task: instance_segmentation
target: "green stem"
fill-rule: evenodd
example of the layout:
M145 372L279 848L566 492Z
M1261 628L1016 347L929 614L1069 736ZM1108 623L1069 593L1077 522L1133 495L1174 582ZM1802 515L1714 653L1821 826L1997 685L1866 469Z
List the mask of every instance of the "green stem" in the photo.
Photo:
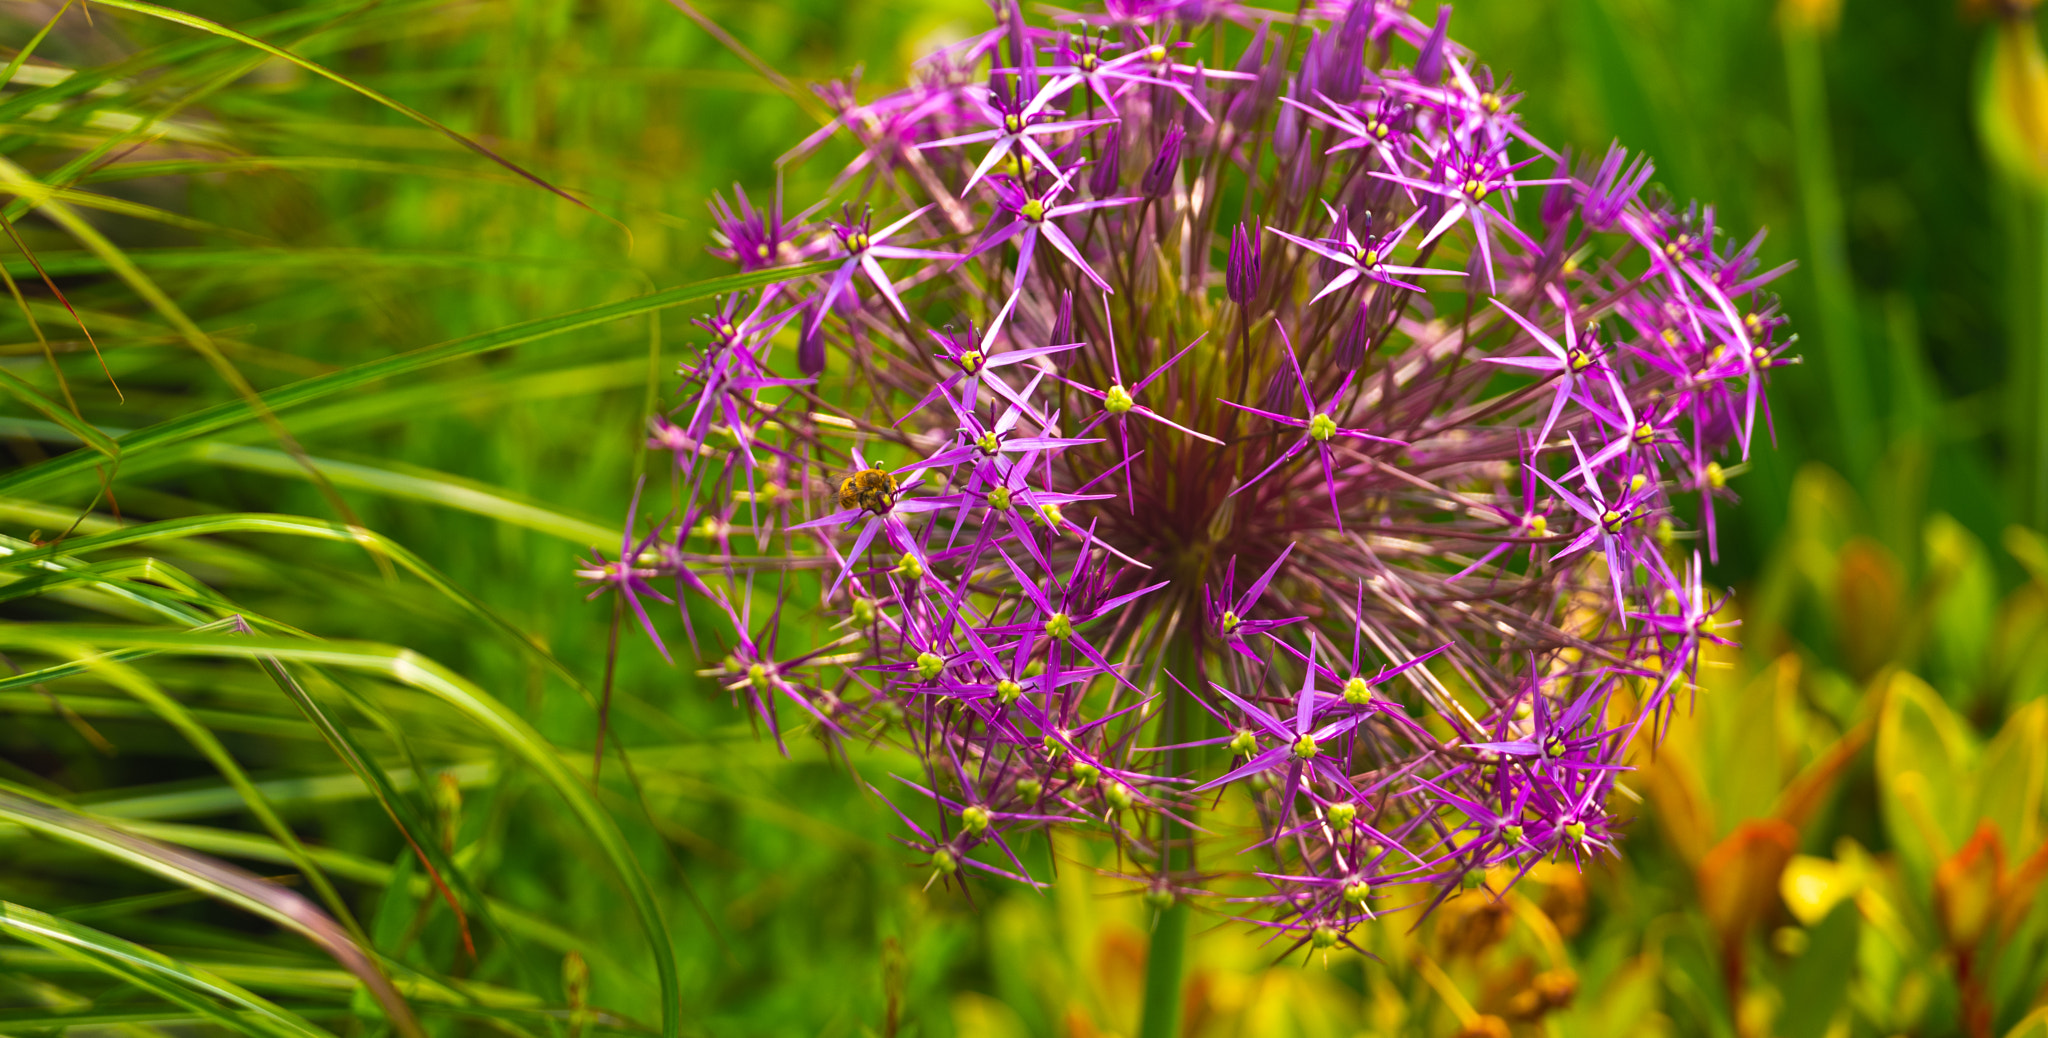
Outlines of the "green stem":
M1790 113L1795 149L1798 185L1807 228L1808 259L1818 303L1821 350L1827 369L1823 376L1831 391L1845 457L1854 480L1861 485L1873 475L1877 441L1866 360L1858 337L1855 295L1846 252L1843 208L1834 173L1826 94L1817 30L1789 17L1782 30Z
M1184 899L1176 898L1170 906L1157 912L1147 955L1140 1038L1179 1038L1189 907ZM1160 868L1170 880L1185 876L1193 867L1193 833L1162 816ZM1160 681L1165 688L1161 724L1165 746L1190 742L1191 710L1187 695L1170 681ZM1186 635L1169 638L1163 670L1172 673L1187 688L1201 687L1198 646ZM1189 752L1174 749L1165 754L1165 774L1179 774L1187 768Z
M1147 962L1140 1038L1179 1038L1183 973L1189 908L1184 900L1177 900L1174 905L1159 914L1151 935Z
M2011 371L2014 396L2009 414L2015 451L2015 514L2038 529L2048 529L2048 290L2048 198L2034 185L2016 183L2011 191L2011 252L2008 263L2010 312Z

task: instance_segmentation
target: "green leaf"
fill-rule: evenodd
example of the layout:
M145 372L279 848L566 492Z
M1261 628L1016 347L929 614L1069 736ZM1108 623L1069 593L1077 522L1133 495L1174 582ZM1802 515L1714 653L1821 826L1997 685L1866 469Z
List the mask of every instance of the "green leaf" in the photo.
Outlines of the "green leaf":
M2048 773L2048 701L2034 700L2017 709L1985 750L1975 784L1978 799L1975 815L1990 820L1999 829L2003 846L2023 854L2038 845L2045 773Z
M1784 988L1789 996L1784 1009L1773 1025L1772 1033L1780 1038L1822 1038L1846 1000L1855 965L1860 931L1860 911L1854 898L1843 898L1809 933L1809 946L1793 964Z
M1966 725L1927 684L1907 672L1895 672L1886 690L1877 733L1876 759L1884 819L1889 833L1906 867L1923 882L1930 882L1936 865L1962 845L1974 820L1969 810L1975 798L1968 788L1978 752Z
M2042 1007L2032 1011L2014 1027L2006 1033L2005 1038L2048 1038L2048 1007Z
M1931 592L1931 677L1953 697L1959 709L1969 711L1982 687L1997 611L1997 579L1984 546L1967 528L1943 513L1931 517L1925 527L1927 586Z

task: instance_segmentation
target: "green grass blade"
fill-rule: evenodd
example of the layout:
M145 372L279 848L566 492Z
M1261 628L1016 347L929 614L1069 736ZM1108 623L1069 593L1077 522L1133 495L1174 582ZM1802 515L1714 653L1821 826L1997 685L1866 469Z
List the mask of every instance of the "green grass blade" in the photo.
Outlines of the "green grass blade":
M72 5L73 0L67 1L53 14L9 62L5 68L0 70L0 88L12 83L29 56L33 53Z
M0 932L37 946L87 962L98 969L185 1008L203 1018L243 1034L265 1038L332 1038L331 1033L243 988L202 969L192 968L158 952L80 924L8 902L0 902ZM234 1013L211 1000L218 999L242 1010Z
M361 529L352 530L336 523L297 516L230 514L187 518L134 525L0 558L0 572L44 565L56 559L75 559L77 553L146 542L225 533L266 533L308 537L354 544L367 544L484 622L545 664L593 705L595 698L573 672L521 630L405 548L373 532ZM136 651L131 646L116 651L126 653Z
M114 440L88 423L72 416L67 408L46 396L34 386L5 368L0 366L0 388L76 437L92 450L114 460L118 460L120 450Z
M333 915L352 933L357 944L367 943L342 897L315 862L306 853L303 845L212 730L193 717L187 708L139 671L76 646L38 637L36 625L26 625L11 632L13 644L31 646L59 656L69 656L84 661L95 675L145 705L199 752L241 796L246 806L268 832L293 853L294 862Z
M259 657L259 664L340 757L385 812L418 859L432 885L455 917L467 952L473 960L477 953L463 906L465 901L476 911L482 925L496 932L498 928L490 918L487 902L414 810L412 801L400 795L395 782L353 736L275 657Z
M661 989L663 1035L670 1038L680 1034L680 978L670 936L653 890L615 821L545 739L523 719L481 689L432 660L406 649L366 642L309 642L301 640L127 628L92 628L50 624L41 634L44 638L152 649L170 654L254 658L265 656L373 673L428 693L465 716L534 769L562 798L619 874L647 937Z
M261 396L261 404L273 413L393 377L408 375L452 361L632 317L681 306L712 297L831 269L837 261L818 262L719 277L616 302L529 321L377 360L288 385ZM116 441L126 458L239 425L258 416L248 400L227 401L123 436ZM96 462L89 453L71 452L0 476L0 495L17 495L29 488L89 469Z
M130 11L199 30L260 50L324 78L437 131L454 141L526 180L582 208L590 209L586 203L430 116L323 66L255 37L202 17L138 0L93 0L101 6Z
M234 867L188 850L141 837L92 820L78 813L12 792L0 791L0 819L201 891L238 908L262 916L313 941L370 988L396 1029L408 1038L424 1038L408 1006L359 945L341 927L300 894Z
M619 543L620 531L531 503L515 500L498 491L444 474L406 474L370 465L313 457L307 460L335 486L439 505L554 536L583 547ZM289 455L273 450L207 442L196 452L199 460L240 470L292 478L304 478L304 472Z

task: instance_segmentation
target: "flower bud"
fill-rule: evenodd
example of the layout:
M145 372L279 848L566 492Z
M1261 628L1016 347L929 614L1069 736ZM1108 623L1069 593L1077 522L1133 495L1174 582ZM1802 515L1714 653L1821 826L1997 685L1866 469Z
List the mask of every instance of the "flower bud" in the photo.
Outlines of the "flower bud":
M1432 33L1421 46L1419 55L1413 70L1416 80L1425 84L1433 85L1441 81L1446 68L1446 48L1448 24L1452 11L1452 5L1440 5L1438 16Z
M1329 38L1329 33L1309 33L1309 44L1300 51L1300 72L1294 73L1294 90L1289 90L1298 98L1311 98L1323 90L1323 68L1329 59L1329 47L1322 42Z
M1177 124L1170 127L1161 142L1152 162L1141 179L1140 193L1147 198L1160 198L1170 193L1178 175L1183 141L1186 132Z
M1374 291L1367 302L1368 312L1366 320L1369 327L1377 331L1388 328L1396 315L1397 309L1406 293L1383 287Z
M1364 50L1375 13L1375 5L1354 3L1333 31L1324 34L1319 41L1325 50L1319 85L1322 93L1341 105L1357 100L1363 85Z
M1052 325L1049 345L1064 345L1074 342L1073 299L1071 290L1062 290L1061 302ZM1080 354L1081 350L1066 350L1051 355L1055 366L1061 369L1067 369Z
M800 372L807 377L817 378L824 372L826 365L826 353L825 344L820 333L822 329L806 327L800 334L797 350L797 364Z
M1247 305L1257 294L1261 285L1261 246L1258 226L1241 223L1233 230L1226 268L1226 292L1231 301L1241 307Z
M1491 294L1493 286L1490 269L1485 252L1475 246L1470 252L1464 274L1464 290L1470 299L1479 300Z
M1547 186L1543 196L1540 213L1543 223L1554 228L1569 219L1577 205L1578 199L1576 188L1571 180L1570 151L1567 147L1561 152L1552 172L1552 178L1561 182Z
M1376 286L1372 290L1374 301L1355 306L1352 318L1339 334L1333 346L1332 361L1339 369L1349 371L1358 369L1362 364L1371 346L1376 326L1372 320L1370 311L1378 296L1391 294L1391 290L1383 286Z
M1105 198L1114 194L1120 182L1121 167L1120 163L1121 143L1120 126L1113 126L1103 136L1099 154L1087 183L1089 191L1098 198Z
M1268 54L1267 25L1261 21L1254 39L1244 52L1235 68L1237 72L1257 77L1250 87L1237 90L1225 115L1225 122L1242 134L1251 132L1263 122L1280 90L1285 74L1285 62L1271 59Z
M1295 395L1297 384L1290 369L1282 367L1276 371L1261 397L1260 408L1271 412L1284 412Z

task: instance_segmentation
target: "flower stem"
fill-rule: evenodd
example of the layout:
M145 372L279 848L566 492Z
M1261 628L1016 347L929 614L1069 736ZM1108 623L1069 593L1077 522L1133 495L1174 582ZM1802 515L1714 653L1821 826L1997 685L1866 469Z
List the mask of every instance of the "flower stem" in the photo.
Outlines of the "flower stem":
M1189 907L1184 898L1175 898L1170 906L1156 913L1147 958L1139 1038L1175 1038L1179 1035ZM1169 882L1179 882L1193 866L1193 832L1162 815L1160 868ZM1186 692L1161 675L1163 707L1161 721L1165 745L1176 745L1191 741L1191 705ZM1164 670L1179 678L1180 687L1200 688L1200 649L1187 631L1168 638ZM1185 772L1189 750L1175 749L1165 753L1164 770L1169 775Z
M1151 935L1146 967L1144 998L1140 1038L1177 1038L1180 1029L1181 995L1189 907L1184 900L1177 900L1175 904L1159 914Z

